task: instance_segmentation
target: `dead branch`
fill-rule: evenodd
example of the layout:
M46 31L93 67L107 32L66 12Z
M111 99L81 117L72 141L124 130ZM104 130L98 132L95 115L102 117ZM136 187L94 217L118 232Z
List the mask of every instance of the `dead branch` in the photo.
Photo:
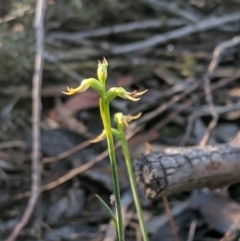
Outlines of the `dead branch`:
M165 195L172 194L184 191L189 191L206 187L211 188L216 188L235 183L240 182L240 149L237 145L225 144L224 145L208 146L207 147L169 148L143 156L140 160L135 161L135 167L137 179L139 183L145 190L147 197L152 198Z
M176 39L187 36L191 34L196 33L202 31L206 31L216 27L218 27L231 22L235 22L240 20L240 12L237 12L233 13L216 18L217 17L212 17L201 21L196 24L194 24L188 25L178 29L162 34L154 35L156 36L138 42L127 44L120 46L113 47L111 48L111 52L115 54L123 54L142 49L152 47L158 44L163 44L171 40Z
M44 37L44 18L45 4L45 0L38 0L36 5L35 20L34 26L35 30L36 40L36 50L34 71L33 80L33 88L32 92L33 96L33 127L32 131L33 139L32 162L32 180L31 195L26 209L21 220L15 227L10 235L7 239L7 241L14 241L18 236L29 220L34 209L37 203L39 196L41 192L41 175L40 152L41 147L40 144L40 126L41 104L41 91L42 81L43 59Z

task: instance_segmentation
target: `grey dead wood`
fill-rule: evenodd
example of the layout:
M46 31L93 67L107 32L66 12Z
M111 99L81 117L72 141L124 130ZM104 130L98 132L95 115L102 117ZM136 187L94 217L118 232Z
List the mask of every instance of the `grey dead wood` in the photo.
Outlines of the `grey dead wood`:
M200 147L180 147L168 148L151 153L142 157L134 162L137 181L144 188L147 198L156 198L165 195L173 194L185 191L189 191L206 187L211 188L218 188L235 183L240 182L240 147L234 144L225 144L221 145Z

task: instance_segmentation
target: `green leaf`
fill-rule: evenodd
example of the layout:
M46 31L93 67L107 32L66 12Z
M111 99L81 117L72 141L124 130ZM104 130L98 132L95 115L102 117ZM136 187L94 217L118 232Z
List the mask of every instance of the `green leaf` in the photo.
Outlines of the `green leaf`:
M114 214L110 208L106 203L99 195L95 194L96 198L97 197L100 202L108 212L111 218L114 223L116 229L117 231L117 220Z

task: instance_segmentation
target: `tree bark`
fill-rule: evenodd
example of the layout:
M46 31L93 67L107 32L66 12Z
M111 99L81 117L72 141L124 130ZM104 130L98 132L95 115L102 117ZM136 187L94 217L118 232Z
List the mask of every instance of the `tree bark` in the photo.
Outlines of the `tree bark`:
M143 187L148 198L156 198L165 195L173 194L185 191L189 191L206 187L211 188L216 188L221 187L235 183L240 182L240 146L229 144L203 147L192 147L180 148L176 147L172 148L167 148L158 152L153 152L135 161L134 164L138 183Z

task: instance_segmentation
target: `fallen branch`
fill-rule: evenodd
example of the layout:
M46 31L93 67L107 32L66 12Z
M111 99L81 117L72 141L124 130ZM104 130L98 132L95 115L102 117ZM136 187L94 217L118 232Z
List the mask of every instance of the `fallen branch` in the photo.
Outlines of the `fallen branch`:
M240 149L237 145L226 144L221 145L202 147L172 148L167 148L158 152L154 152L144 156L139 160L135 162L135 169L138 183L145 188L146 196L150 198L155 198L160 196L178 193L184 191L189 191L206 187L211 188L216 188L221 187L235 183L240 182Z

